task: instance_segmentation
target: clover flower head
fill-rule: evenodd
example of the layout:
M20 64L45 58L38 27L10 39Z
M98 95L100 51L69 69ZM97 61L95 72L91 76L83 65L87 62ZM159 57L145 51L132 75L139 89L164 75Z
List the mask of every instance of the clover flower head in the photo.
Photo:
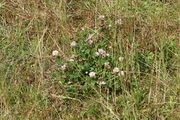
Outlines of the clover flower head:
M103 15L99 15L99 19L102 20L106 19L105 18L105 16Z
M108 57L111 55L108 53L105 55Z
M106 66L110 64L109 62L105 62L104 65Z
M69 59L69 62L74 62L74 59L70 58L72 59Z
M91 45L92 45L94 41L90 39L89 41L88 39L88 44Z
M102 55L104 57L108 57L109 55L110 54L106 53L106 51L101 48L99 49L98 49L97 53L98 51L99 55Z
M53 57L54 56L58 56L59 55L59 51L55 50L53 51L52 52Z
M118 74L118 76L124 76L125 75L124 71L120 71Z
M105 85L107 83L105 81L101 81L97 83L100 85Z
M121 25L123 24L122 19L118 19L116 22L116 24Z
M80 29L83 31L86 29L83 27Z
M91 72L90 71L89 76L92 78L96 77L96 72Z
M116 67L113 69L113 73L118 73L120 71L118 67Z
M63 71L66 70L67 66L66 64L63 65L59 68Z
M105 52L102 48L100 49L98 49L99 54L106 54L106 50Z
M69 45L72 47L76 47L77 45L78 44L74 41Z
M112 49L112 46L107 47L110 49Z
M95 54L99 56L100 55L104 57L107 57L111 56L107 53L106 52L106 51L101 48L100 49L99 48Z
M119 59L118 57L119 61L123 61L124 59L124 57L119 57Z
M95 52L95 53L98 57L100 55L99 52Z
M109 62L105 62L104 65L104 66L106 69L110 69L111 68L109 64Z

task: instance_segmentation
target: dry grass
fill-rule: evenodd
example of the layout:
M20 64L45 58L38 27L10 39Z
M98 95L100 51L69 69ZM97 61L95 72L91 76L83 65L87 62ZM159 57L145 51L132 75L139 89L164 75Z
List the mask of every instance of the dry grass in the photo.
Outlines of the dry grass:
M179 15L180 3L178 0L139 0L135 1L125 0L56 0L0 0L0 7L0 94L0 119L8 119L12 120L21 119L44 119L51 120L61 119L65 120L88 119L101 119L105 120L116 119L155 119L159 120L172 119L176 120L180 118L179 114L180 110L180 54L180 37L179 35L180 29L179 25L180 21ZM68 86L61 84L62 79L58 69L56 58L51 55L53 50L59 50L61 58L67 59L75 51L68 45L75 40L79 42L87 39L86 34L94 32L102 28L104 31L94 35L93 39L103 42L106 37L109 45L113 48L108 50L113 54L113 57L124 56L125 60L122 66L126 74L122 81L122 89L120 93L113 92L110 96L110 91L104 92L93 87L95 94L79 97L71 97L66 89ZM100 22L98 16L104 15L105 19ZM122 25L115 24L120 18L122 21Z

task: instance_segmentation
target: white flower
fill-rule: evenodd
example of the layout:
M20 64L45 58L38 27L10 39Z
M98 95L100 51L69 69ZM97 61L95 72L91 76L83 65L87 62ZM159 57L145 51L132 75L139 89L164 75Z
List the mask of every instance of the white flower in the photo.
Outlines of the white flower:
M88 71L86 71L85 74L88 74Z
M93 40L88 40L88 44L92 45L93 44Z
M122 20L123 19L119 19L116 21L116 25L117 24L121 25L123 23Z
M107 66L109 65L109 62L105 62L104 65Z
M77 45L78 44L74 41L69 45L72 47L76 47Z
M112 49L112 46L107 47L110 49Z
M108 57L109 55L110 54L106 53L106 51L101 48L97 50L96 55L102 55L104 57Z
M104 20L105 16L103 15L99 15L99 19L102 20Z
M94 72L90 72L89 75L91 77L96 77L96 73Z
M107 55L106 51L105 51L101 48L102 49L98 49L98 53L104 57L108 56Z
M74 62L74 59L70 58L72 59L69 59L70 62Z
M109 27L112 27L111 23L110 25L109 23Z
M107 69L110 69L111 67L112 66L108 65L104 67Z
M110 69L111 67L109 64L109 62L105 62L104 65L104 66L106 69Z
M97 83L100 85L105 85L107 83L105 81L101 81Z
M118 76L124 76L125 75L124 71L120 71L118 74Z
M65 64L61 66L60 69L64 71L65 69L66 71L67 65Z
M83 27L80 29L84 31L86 29Z
M124 59L124 57L119 57L119 61L123 61Z
M118 67L116 67L113 69L113 73L118 73L120 71Z
M110 69L111 68L109 64L109 62L105 62L104 65L104 66L106 69Z
M58 56L59 55L59 51L55 50L53 51L52 52L53 57L54 56Z
M98 57L100 55L99 52L95 52L95 53Z
M72 84L73 83L69 81L68 84Z
M98 49L99 54L106 54L106 50L105 52L103 49Z

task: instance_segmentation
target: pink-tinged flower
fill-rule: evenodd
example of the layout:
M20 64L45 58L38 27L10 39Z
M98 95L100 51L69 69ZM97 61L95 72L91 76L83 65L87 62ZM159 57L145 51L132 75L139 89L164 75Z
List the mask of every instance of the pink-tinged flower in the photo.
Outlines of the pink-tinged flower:
M97 50L98 51L94 53L98 56L100 55L104 57L108 57L109 55L110 54L106 53L106 51L101 48Z
M102 48L100 49L98 49L99 54L106 54L106 50L105 52Z
M96 77L96 72L90 72L89 75L91 78Z
M104 66L106 69L110 69L111 68L109 64L109 62L105 62L104 65Z
M106 51L101 48L99 50L98 48L98 53L104 57L108 57L109 55L110 54L106 53Z
M94 41L90 39L89 41L88 39L88 44L91 45L92 45Z

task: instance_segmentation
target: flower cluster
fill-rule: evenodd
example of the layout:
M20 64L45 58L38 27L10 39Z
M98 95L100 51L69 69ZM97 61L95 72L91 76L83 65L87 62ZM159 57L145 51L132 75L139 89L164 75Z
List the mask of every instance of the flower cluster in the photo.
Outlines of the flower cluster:
M124 71L121 71L118 67L114 67L113 71L112 69L112 74L120 76L124 76L125 75ZM107 57L110 55L103 49L101 48L97 50L96 55L99 56ZM97 72L92 72L94 71L88 73L86 70L86 74L88 74L90 78L95 78L97 74ZM105 62L104 64L104 68L109 69L107 70L111 69L111 67L110 62ZM68 61L71 62L75 62L75 61L74 59L78 56L74 54L73 54ZM64 64L59 68L63 71L65 71L67 69L67 65L65 64ZM52 52L53 57L54 56L58 56L59 55L59 51L55 50ZM74 48L77 46L77 43L74 41L69 45ZM118 59L121 63L124 59L124 57L119 57ZM93 43L93 39L92 41L91 39L87 41L88 44L92 44ZM99 83L102 84L104 83Z
M67 85L71 84L71 87L67 86L70 90L72 92L71 90L75 90L77 88L72 88L73 85L77 86L78 85L83 86L83 89L86 90L91 89L91 87L87 85L90 84L95 85L95 87L100 86L100 88L111 88L115 87L113 82L117 82L120 84L122 83L117 81L121 80L119 79L124 77L121 76L125 76L125 72L121 69L120 65L117 61L122 63L124 61L124 57L120 56L119 58L109 55L113 53L109 53L109 52L105 50L110 48L107 46L108 42L106 41L100 41L95 39L94 36L97 33L91 33L86 39L86 40L77 43L76 41L80 41L78 40L72 41L69 45L72 49L72 53L69 57L69 55L64 58L60 57L56 57L56 61L60 61L58 63L60 64L58 68L59 68L62 79L62 83ZM58 50L54 50L53 52L52 50L52 56L61 56ZM105 17L101 16L100 15L100 19L103 19Z

